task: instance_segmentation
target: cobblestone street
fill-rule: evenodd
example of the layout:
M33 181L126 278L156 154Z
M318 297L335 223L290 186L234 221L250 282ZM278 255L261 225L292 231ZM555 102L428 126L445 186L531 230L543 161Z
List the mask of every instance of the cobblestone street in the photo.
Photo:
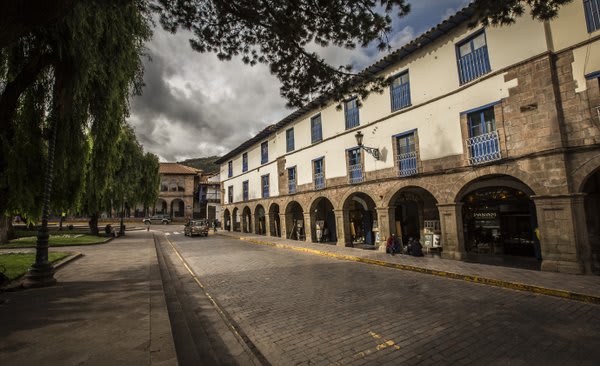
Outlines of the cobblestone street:
M177 248L195 272L202 283L271 363L277 365L330 364L356 365L363 364L384 365L409 364L493 364L500 365L543 364L570 365L575 364L594 365L600 363L600 308L595 305L464 282L393 269L339 260L256 245L217 236L190 239L181 235L170 235L169 239Z

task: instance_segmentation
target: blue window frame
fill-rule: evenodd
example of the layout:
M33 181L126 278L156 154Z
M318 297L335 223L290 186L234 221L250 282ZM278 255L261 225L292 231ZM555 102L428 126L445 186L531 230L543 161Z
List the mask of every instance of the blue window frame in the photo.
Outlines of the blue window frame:
M321 189L325 188L324 164L324 162L323 158L320 158L313 160L313 165L314 179L315 189Z
M321 114L312 117L311 120L311 143L314 143L322 140L322 131Z
M287 169L288 175L288 194L292 194L296 192L296 182L297 184L296 177L296 167L292 167Z
M249 188L248 181L243 181L243 201L248 201L249 197Z
M286 131L286 151L289 152L293 151L295 149L294 142L294 130L295 129L291 128L287 130Z
M494 107L489 107L476 111L467 114L469 137L467 141L467 145L469 149L470 158L469 159L471 164L478 164L496 160L501 158L498 135L496 131L496 127L494 111Z
M485 32L481 31L475 34L466 40L456 45L457 53L459 74L460 80L460 84L464 84L477 78L482 75L491 71L491 68L489 59Z
M233 175L233 170L232 161L229 161L228 164L228 177L232 177Z
M349 177L350 183L358 183L363 181L363 177L361 156L361 152L360 148L356 148L348 150L348 161Z
M261 144L261 164L264 164L268 162L268 141L266 141Z
M243 153L242 158L242 171L245 172L248 170L248 153L246 152L247 153Z
M228 203L233 203L233 186L229 186L228 189Z
M358 99L355 97L343 103L344 104L345 118L345 122L346 130L357 126L360 124L359 117Z
M599 29L600 29L600 0L583 0L584 7L587 26L588 32L591 33Z
M262 198L268 198L269 196L269 174L265 175L261 176Z
M415 140L415 132L409 132L396 136L397 160L399 171L400 176L408 176L412 175L417 174L417 156Z
M391 106L393 112L411 105L409 75L408 71L402 73L394 78L390 87L391 97Z

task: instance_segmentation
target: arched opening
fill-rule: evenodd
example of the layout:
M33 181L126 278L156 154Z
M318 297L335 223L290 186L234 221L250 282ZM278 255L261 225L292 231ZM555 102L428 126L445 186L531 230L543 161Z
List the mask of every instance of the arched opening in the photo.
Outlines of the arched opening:
M586 195L584 201L589 248L591 267L592 272L596 274L600 274L600 216L599 212L600 202L600 169L589 176L583 186L583 191Z
M343 206L344 224L346 226L346 233L349 233L349 242L354 246L369 249L375 249L376 237L378 230L377 213L375 207L375 203L369 195L361 192L356 192L348 197L345 201Z
M233 210L232 217L232 230L238 232L242 231L241 230L240 221L240 215L239 210L236 206Z
M478 262L536 269L540 269L541 255L539 239L536 234L537 224L537 217L534 203L531 197L534 193L528 186L515 178L508 176L491 176L471 182L464 187L459 195L459 201L463 203L462 212L465 250L467 254L467 260Z
M231 231L231 215L229 210L225 208L224 213L224 218L223 229L227 231Z
M337 243L334 208L330 200L324 197L318 197L312 204L310 209L311 217L311 236L313 242L328 243Z
M390 233L396 234L400 238L403 245L406 245L412 239L419 240L422 245L428 250L441 248L441 241L440 218L435 197L428 191L420 187L405 187L396 192L390 201L389 206L394 208L391 217L391 224Z
M263 206L259 204L255 209L255 216L254 220L255 224L255 233L261 235L266 235L266 218L265 211Z
M251 226L252 222L251 217L251 211L249 207L245 206L242 212L242 229L244 233L250 233L251 231Z
M166 201L162 199L158 199L155 204L153 211L154 213L152 214L156 215L161 214L165 215L168 214L167 203Z
M286 235L288 239L299 240L305 240L305 232L303 210L300 204L296 201L292 201L287 205L285 213Z
M185 214L185 205L182 199L174 199L171 203L171 216L174 218L183 218Z
M281 237L281 230L280 213L280 209L278 204L273 203L270 207L269 210L269 228L271 236L277 237Z

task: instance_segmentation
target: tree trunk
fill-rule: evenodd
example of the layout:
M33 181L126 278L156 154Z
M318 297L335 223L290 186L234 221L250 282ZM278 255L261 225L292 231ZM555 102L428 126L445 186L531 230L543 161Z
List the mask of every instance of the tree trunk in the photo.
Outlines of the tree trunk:
M95 213L90 216L89 225L90 230L92 234L97 236L99 235L98 224L98 215L99 214Z
M4 215L0 215L0 244L4 244L8 242L8 234L9 230L8 225L10 218Z

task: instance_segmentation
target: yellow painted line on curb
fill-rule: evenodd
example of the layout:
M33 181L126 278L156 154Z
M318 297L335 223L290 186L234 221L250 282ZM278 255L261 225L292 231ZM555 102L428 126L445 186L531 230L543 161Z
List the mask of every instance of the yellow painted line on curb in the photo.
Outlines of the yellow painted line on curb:
M256 244L270 246L282 249L286 249L343 260L375 265L437 276L446 278L459 280L498 287L550 296L594 304L600 304L600 297L564 290L553 289L535 285L531 285L508 281L494 279L472 275L466 275L447 271L431 269L398 263L393 263L380 260L340 254L315 249L298 247L286 244L270 242L257 239L250 237L236 236L232 236L225 234L216 234L223 236L232 238Z

